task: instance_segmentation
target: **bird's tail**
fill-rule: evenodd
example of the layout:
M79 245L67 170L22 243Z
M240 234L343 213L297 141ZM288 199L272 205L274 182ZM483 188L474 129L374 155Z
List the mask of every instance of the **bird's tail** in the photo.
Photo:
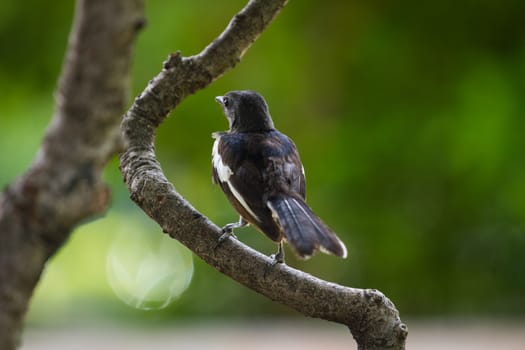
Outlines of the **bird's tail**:
M303 199L298 196L279 196L269 199L268 204L273 216L283 229L284 235L287 241L298 256L305 259L309 258L319 250L325 253L329 253L346 259L347 250L344 244L328 226L324 224L318 216L316 216Z

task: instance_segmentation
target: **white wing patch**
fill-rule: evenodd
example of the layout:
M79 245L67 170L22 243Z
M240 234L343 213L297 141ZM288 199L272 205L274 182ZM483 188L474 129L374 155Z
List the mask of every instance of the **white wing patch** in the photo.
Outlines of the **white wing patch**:
M237 200L248 213L259 222L261 221L258 217L248 205L244 199L240 194L234 187L229 180L233 173L230 167L224 163L218 151L218 147L220 138L217 138L214 143L212 151L212 164L216 171L220 182L227 184L231 192Z
M233 173L229 166L225 165L222 160L221 156L218 153L218 147L220 138L217 138L214 143L212 151L212 164L213 166L216 170L218 177L221 182L228 182L230 176L234 174Z
M243 197L240 194L233 186L229 181L225 182L227 183L230 189L230 190L235 197L252 217L256 219L257 221L261 222L257 215L255 214L247 204Z

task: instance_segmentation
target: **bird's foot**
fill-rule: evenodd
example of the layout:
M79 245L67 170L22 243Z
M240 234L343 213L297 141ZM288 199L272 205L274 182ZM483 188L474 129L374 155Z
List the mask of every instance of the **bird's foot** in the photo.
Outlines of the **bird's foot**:
M227 239L231 237L235 238L235 239L237 238L233 232L233 228L232 228L228 226L233 224L229 224L224 227L223 227L221 231L222 233L218 240L219 245L220 244L224 242Z
M270 257L273 261L271 266L275 266L277 264L284 263L284 251L282 242L280 242L278 246L278 250L277 253L270 255Z
M238 238L233 234L233 229L240 228L246 226L248 223L241 217L239 221L235 223L230 223L226 225L221 229L221 233L222 233L217 242L215 246L215 250L216 249L226 240L231 237L236 238L234 239Z
M272 263L271 266L274 266L278 264L284 264L284 259L278 257L277 254L272 254L271 256L270 254L270 259L272 259Z
M219 237L219 242L223 242L226 239L233 236L235 238L237 237L233 234L233 230L235 229L244 227L248 225L248 222L241 216L238 222L232 223L230 223L226 225L222 228L222 234L220 238Z
M215 250L221 246L224 242L225 241L231 237L236 238L236 237L231 229L228 230L224 228L221 231L222 233L215 245L214 250Z
M277 265L281 264L285 265L284 258L284 251L282 245L282 243L280 243L278 252L269 256L270 259L272 259L270 265L266 266L264 270L264 277L262 278L266 279L268 275Z
M273 260L271 264L273 266L274 266L278 264L284 264L284 259L283 257L278 255L279 254L273 254L268 257Z

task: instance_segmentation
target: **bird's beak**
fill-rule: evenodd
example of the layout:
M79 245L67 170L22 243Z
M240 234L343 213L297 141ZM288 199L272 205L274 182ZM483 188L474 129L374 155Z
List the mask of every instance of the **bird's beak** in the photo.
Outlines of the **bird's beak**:
M221 105L223 105L223 96L216 96L215 99L215 101Z

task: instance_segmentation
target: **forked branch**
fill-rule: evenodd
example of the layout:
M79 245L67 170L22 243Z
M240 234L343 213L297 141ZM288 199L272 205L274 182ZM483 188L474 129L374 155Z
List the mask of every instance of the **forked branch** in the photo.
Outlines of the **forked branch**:
M155 156L154 141L155 130L169 113L187 96L205 87L235 65L250 46L286 4L287 0L252 0L232 20L223 33L199 54L191 57L184 57L178 53L170 56L164 64L163 69L137 98L123 120L122 130L126 150L121 155L121 170L133 200L171 236L181 242L214 268L246 286L270 298L293 308L307 316L325 319L343 324L349 327L360 349L404 349L407 330L393 304L379 291L350 288L327 282L282 264L273 267L272 260L235 240L228 240L217 248L217 241L220 235L220 229L192 207L189 203L176 192L172 184L166 179Z

